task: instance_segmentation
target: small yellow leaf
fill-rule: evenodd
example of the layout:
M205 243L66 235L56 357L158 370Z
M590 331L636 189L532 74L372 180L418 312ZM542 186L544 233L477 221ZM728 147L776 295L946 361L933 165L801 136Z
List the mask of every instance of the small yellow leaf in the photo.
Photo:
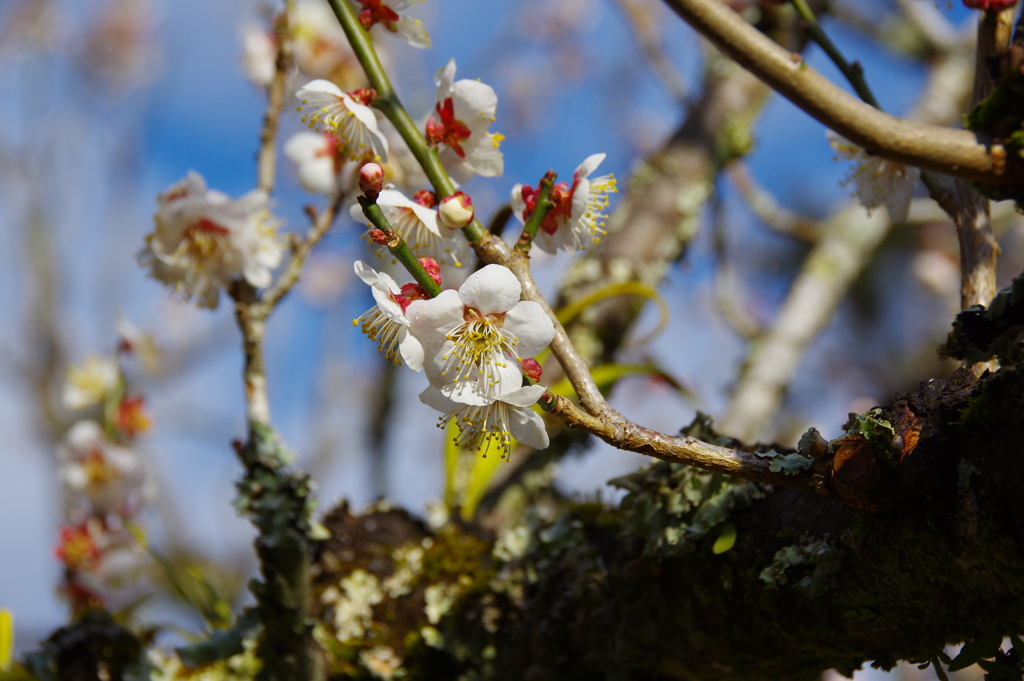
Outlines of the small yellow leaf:
M722 531L712 548L713 554L717 555L728 551L735 545L737 534L735 523L727 522L723 527Z
M472 451L474 459L468 483L464 492L461 513L463 520L470 521L474 514L479 503L489 488L491 482L501 466L507 461L501 457L497 451L492 450L485 458L479 451ZM517 442L511 438L511 452L517 446Z
M10 669L12 661L12 657L14 637L14 626L13 615L8 609L0 609L0 671L6 671Z
M456 423L455 419L451 419L444 430L444 438L443 451L445 471L445 483L444 500L447 507L450 511L457 502L457 492L455 488L457 468L459 464L461 448L454 442L459 432Z

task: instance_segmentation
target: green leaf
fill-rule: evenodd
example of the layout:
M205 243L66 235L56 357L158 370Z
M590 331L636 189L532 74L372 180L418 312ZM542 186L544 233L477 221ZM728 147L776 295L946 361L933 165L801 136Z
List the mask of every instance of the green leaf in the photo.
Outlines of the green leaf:
M715 542L712 548L713 555L718 555L727 552L735 545L737 535L736 526L732 521L725 523L721 532Z
M444 431L444 438L443 451L445 471L445 484L444 499L446 505L450 511L457 502L456 476L460 458L461 448L454 442L458 432L456 423L453 418L447 425Z
M1002 637L999 631L994 629L987 632L977 639L964 645L957 657L950 663L948 669L952 672L961 670L979 662L978 660L994 658L999 649L1002 641Z
M571 302L559 310L556 315L560 323L565 325L589 307L606 299L618 295L630 295L642 297L651 300L657 304L660 312L659 324L653 332L635 344L642 344L662 332L667 325L669 316L669 308L659 293L648 285L635 281L629 281L610 284L593 291Z
M8 609L0 609L0 671L6 671L11 667L14 636L14 630L13 615Z
M501 466L508 461L492 451L489 455L485 456L479 452L473 452L474 460L469 480L462 496L461 518L467 522L471 520L480 501L489 487L490 483ZM511 441L510 452L514 450L518 444L513 437Z

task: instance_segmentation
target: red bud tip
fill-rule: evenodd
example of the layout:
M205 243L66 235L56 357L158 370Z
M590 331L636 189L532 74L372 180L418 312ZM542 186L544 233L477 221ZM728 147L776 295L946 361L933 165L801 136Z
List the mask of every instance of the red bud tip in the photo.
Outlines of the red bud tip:
M384 172L380 165L371 162L364 165L360 168L358 182L359 188L367 197L375 200L377 195L383 188Z
M379 245L386 245L390 241L390 237L382 230L374 228L369 230L368 233L370 240Z
M436 194L428 190L421 190L414 193L412 200L419 205L429 208L433 208L437 206L437 198Z
M539 381L542 374L542 369L540 364L533 358L525 358L521 363L523 372L533 381Z
M460 229L466 226L473 220L474 214L473 204L469 196L460 191L442 199L438 208L438 217L442 224L450 229Z
M437 285L441 286L442 280L439 264L432 257L424 257L417 260L420 264L431 277Z

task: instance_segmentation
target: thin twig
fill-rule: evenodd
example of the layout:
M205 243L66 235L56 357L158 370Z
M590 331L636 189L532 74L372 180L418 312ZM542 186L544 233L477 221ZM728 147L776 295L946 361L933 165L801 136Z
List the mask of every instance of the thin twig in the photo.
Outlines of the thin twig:
M725 169L726 174L748 206L761 222L775 231L808 242L815 242L820 238L821 230L820 223L781 206L770 192L758 185L744 162L738 160L730 163Z
M671 60L666 54L656 30L656 21L652 21L649 8L642 7L638 0L616 0L639 43L641 49L652 69L670 96L681 105L686 106L690 104L683 79L674 66Z
M260 134L260 143L257 159L257 186L269 195L274 187L276 171L276 140L280 115L284 102L287 76L292 61L290 32L288 22L289 13L286 11L281 13L275 24L278 48L276 58L275 73L268 90L268 101Z
M689 24L750 71L810 115L872 154L922 168L988 184L999 185L1024 183L1024 163L1015 158L1006 159L1005 168L995 161L973 132L917 123L886 114L850 95L806 65L800 56L787 51L756 30L720 0L663 0Z

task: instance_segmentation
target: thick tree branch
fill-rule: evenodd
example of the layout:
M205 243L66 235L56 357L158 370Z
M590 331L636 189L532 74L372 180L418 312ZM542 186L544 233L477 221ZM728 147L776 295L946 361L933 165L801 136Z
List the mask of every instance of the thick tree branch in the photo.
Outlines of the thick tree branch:
M1024 184L1024 163L1017 159L1007 159L1005 168L990 155L985 145L989 142L972 132L913 122L886 114L850 95L806 65L800 56L787 51L759 32L719 0L664 0L668 5L687 22L743 66L813 117L873 154L933 171L991 185Z

